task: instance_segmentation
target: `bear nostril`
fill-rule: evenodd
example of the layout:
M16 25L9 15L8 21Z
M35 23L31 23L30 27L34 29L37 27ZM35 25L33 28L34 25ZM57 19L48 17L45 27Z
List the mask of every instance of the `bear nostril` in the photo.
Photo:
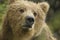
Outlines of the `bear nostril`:
M29 24L33 24L34 22L34 18L33 17L29 17L29 15L26 19L26 20Z
M31 18L26 19L30 22L34 22L34 20L35 19Z

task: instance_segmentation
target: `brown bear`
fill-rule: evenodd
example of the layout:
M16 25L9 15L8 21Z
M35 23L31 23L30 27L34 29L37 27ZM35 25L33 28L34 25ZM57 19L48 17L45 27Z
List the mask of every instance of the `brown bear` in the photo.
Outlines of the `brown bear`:
M55 38L53 36L48 26L46 25L45 18L46 18L46 14L47 14L49 8L49 4L47 2L42 2L42 3L35 3L30 1L26 1L26 0L12 0L12 2L10 2L10 4L8 5L8 9L3 22L3 25L2 25L2 40L41 40L39 38L41 38L40 36L42 34L43 31L46 36L45 37L47 38L43 40L55 40ZM11 1L11 0L10 0Z

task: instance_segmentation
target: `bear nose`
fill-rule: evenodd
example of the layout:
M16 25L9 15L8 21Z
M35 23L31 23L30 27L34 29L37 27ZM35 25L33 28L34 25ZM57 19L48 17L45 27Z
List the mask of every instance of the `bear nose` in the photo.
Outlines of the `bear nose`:
M34 22L34 18L30 16L27 16L26 19L26 21L28 25L32 25Z

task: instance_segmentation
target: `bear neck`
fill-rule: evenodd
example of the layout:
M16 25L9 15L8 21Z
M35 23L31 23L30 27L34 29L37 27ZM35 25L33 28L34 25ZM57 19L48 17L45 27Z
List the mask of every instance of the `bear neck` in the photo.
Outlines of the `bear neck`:
M13 38L13 40L31 40L34 35L34 30L28 31L24 30L26 31L22 31L20 34L16 35L16 33Z

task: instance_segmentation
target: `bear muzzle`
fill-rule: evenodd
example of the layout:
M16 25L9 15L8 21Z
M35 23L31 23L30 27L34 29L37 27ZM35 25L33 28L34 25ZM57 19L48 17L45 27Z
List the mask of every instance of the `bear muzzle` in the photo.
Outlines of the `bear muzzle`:
M31 28L34 23L34 18L30 16L27 16L26 19L25 24L26 22L26 27L27 27Z
M32 27L34 23L34 18L30 16L27 16L25 19L25 24L23 26L24 29L27 29L32 28Z

